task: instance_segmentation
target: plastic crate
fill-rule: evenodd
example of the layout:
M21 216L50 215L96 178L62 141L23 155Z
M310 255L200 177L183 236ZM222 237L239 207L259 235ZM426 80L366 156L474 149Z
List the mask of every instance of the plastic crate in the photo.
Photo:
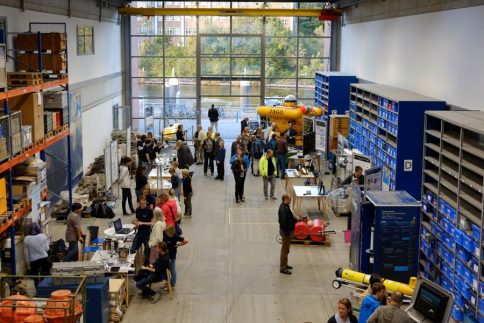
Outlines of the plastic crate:
M463 262L467 263L471 258L471 253L470 253L466 250L458 245L456 247L456 252L457 258Z
M9 116L7 115L2 115L4 116L0 116L0 161L3 161L11 157L11 146L9 138L10 134L9 128L10 128Z
M453 318L457 321L462 321L464 317L464 314L462 310L460 309L455 305L454 305L452 309L452 310L451 314Z
M477 241L480 241L481 233L481 228L478 226L474 224L471 224L472 234L472 238Z
M452 293L453 289L453 286L451 281L446 277L442 275L441 274L440 283L441 281L441 286L446 290L451 293Z
M453 294L454 296L454 301L459 307L463 307L465 303L465 300L463 296L461 294L460 296L460 291L457 289L455 289Z

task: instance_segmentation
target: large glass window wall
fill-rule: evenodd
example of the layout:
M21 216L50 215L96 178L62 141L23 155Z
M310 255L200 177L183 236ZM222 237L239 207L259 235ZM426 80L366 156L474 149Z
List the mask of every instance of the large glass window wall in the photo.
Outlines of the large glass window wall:
M277 98L282 98L290 94L296 95L300 102L307 105L314 105L314 79L316 71L330 70L331 23L308 17L272 17L186 16L159 16L154 17L132 17L130 43L132 125L135 130L159 132L163 127L176 122L183 122L186 128L196 124L196 117L206 117L206 110L213 104L218 107L223 119L232 123L244 115L256 118L255 112L258 105L273 104ZM140 7L197 7L205 8L216 7L235 8L256 6L254 2L204 2L148 1L132 3ZM322 7L322 4L258 2L257 7L263 6L273 8Z

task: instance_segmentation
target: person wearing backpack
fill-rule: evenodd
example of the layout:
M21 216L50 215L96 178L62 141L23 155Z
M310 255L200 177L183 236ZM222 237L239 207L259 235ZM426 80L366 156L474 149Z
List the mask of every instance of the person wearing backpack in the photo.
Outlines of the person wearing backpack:
M270 149L274 151L276 151L277 139L277 134L275 133L273 134L272 134L271 138L267 143L266 150Z
M256 176L260 176L260 172L259 167L260 160L263 155L264 151L264 144L262 139L260 135L258 135L255 140L251 143L251 153L253 160L252 164L253 170L253 175Z
M276 154L278 170L278 174L280 174L280 179L285 179L287 165L287 161L288 147L287 142L284 136L280 136L278 140L277 138L276 145L276 151L275 149Z

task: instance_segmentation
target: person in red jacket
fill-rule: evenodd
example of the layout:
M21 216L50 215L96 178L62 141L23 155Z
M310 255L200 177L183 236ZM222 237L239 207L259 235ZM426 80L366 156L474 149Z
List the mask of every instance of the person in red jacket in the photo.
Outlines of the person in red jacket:
M164 192L158 198L158 204L157 206L162 209L165 219L166 225L167 227L171 225L175 227L176 217L177 211L176 202L170 198L168 194Z

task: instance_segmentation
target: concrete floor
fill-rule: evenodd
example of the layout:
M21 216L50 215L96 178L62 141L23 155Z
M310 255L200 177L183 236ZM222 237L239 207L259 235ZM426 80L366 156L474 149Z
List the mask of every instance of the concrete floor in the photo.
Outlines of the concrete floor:
M137 290L131 287L132 301L122 322L153 322L154 318L161 322L227 322L231 323L246 322L324 322L337 311L338 298L349 296L349 289L335 290L331 285L336 268L348 266L349 246L344 243L342 231L346 224L346 218L338 218L332 214L328 215L331 230L336 230L338 234L330 236L332 246L314 246L292 245L288 261L294 268L292 276L279 274L279 256L280 246L276 240L278 233L277 212L284 189L284 181L278 179L276 190L277 201L265 201L262 192L262 178L249 175L245 186L247 203L238 206L234 200L234 179L229 170L223 183L212 178L203 176L203 165L193 165L194 179L193 218L184 218L182 222L183 235L190 243L179 249L177 259L178 282L172 301L165 293L157 304L152 304L136 295ZM99 225L101 233L107 226L107 219L82 219L82 226ZM54 239L63 238L66 225L62 223L53 223ZM317 210L317 202L304 201L302 207L303 214ZM121 215L120 200L115 209L116 215ZM123 217L123 221L128 222L133 216Z

